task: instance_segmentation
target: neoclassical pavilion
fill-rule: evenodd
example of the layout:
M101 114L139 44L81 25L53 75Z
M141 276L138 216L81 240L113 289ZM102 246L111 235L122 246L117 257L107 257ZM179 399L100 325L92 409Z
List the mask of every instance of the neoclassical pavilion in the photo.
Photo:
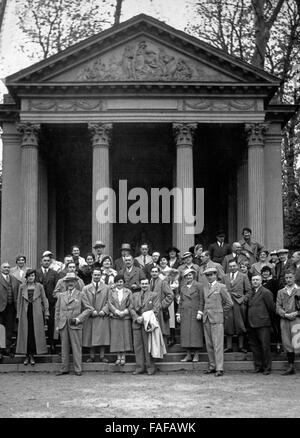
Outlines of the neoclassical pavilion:
M12 262L19 251L27 255L29 265L35 265L43 250L50 249L60 258L69 252L71 244L79 244L83 254L89 250L93 241L101 239L106 242L108 251L115 254L123 240L135 246L145 240L163 252L171 242L184 251L201 238L207 244L220 226L226 230L229 242L239 238L242 226L250 226L256 239L270 248L282 247L283 241L280 146L282 127L295 109L291 106L270 103L280 83L277 78L201 41L146 15L140 15L77 44L60 53L8 77L5 82L10 93L0 110L3 132L3 176L1 242L1 258ZM152 187L204 188L204 230L200 236L185 234L185 223L99 223L97 219L98 192L101 187L112 187L117 193L120 180L126 180L128 188L142 187L149 193Z

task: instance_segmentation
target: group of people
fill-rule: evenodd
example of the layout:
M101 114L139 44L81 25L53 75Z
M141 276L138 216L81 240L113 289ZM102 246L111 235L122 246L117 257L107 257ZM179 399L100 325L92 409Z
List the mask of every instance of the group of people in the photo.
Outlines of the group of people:
M135 351L136 368L133 374L155 373L155 359L164 357L166 347L175 344L175 328L180 326L180 342L187 355L181 361L199 361L199 353L205 341L209 364L206 373L222 377L224 370L224 352L233 352L233 336L237 336L237 350L246 354L246 338L253 354L255 371L268 375L271 371L271 331L279 353L282 345L287 354L288 365L284 375L295 374L294 360L299 348L295 340L300 322L300 251L295 252L288 258L289 250L281 249L270 252L252 238L251 228L243 228L241 240L230 245L225 242L225 232L219 231L214 242L206 250L200 243L180 255L179 249L170 246L164 255L154 250L150 256L149 243L140 245L140 255L133 257L129 242L121 245L121 257L114 261L105 252L105 243L99 240L93 246L94 251L81 258L79 246L73 246L70 254L65 256L63 263L56 260L51 251L44 251L39 269L33 269L26 266L26 256L19 255L13 268L6 262L1 264L0 287L0 361L4 354L25 354L24 365L35 364L35 355L47 353L46 333L50 347L50 353L55 353L59 336L61 341L61 370L58 375L69 374L69 353L72 348L75 375L82 375L82 347L88 347L90 352L87 362L94 362L98 352L100 362L108 362L105 351L116 354L116 365L123 366L126 362L126 352ZM17 322L16 346L12 345ZM227 342L224 350L224 334Z

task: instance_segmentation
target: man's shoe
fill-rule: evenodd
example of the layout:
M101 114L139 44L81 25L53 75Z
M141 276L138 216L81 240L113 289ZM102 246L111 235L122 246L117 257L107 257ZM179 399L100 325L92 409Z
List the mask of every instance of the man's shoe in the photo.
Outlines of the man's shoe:
M238 352L245 353L246 354L247 353L247 349L243 348L238 348Z
M271 374L271 370L264 370L263 373L263 375L267 375Z
M254 368L256 369L252 372L257 373L262 373L263 371L263 369L261 368Z
M156 373L156 370L147 370L147 374L150 375L152 375Z
M216 371L215 373L215 377L223 376L224 374L224 372L222 371Z
M224 354L225 353L233 352L233 349L231 348L225 348L224 350Z
M75 375L78 376L82 376L82 373L80 372L75 372Z
M169 344L168 342L168 347L171 347L176 344L176 340L174 339L170 339Z
M144 374L144 371L140 371L136 370L132 372L132 375L135 375Z
M295 374L295 371L294 366L289 366L285 371L280 374L283 375L291 375Z
M109 363L109 360L108 359L104 357L100 357L100 362L105 363Z
M208 370L204 370L204 374L213 374L217 371L214 369L206 369Z
M35 361L33 356L30 356L30 365L33 366L35 365Z
M95 358L93 357L89 357L86 361L86 363L90 363L95 362Z
M26 357L23 362L23 363L26 367L29 363L29 357Z
M193 362L199 362L199 353L195 353L193 358Z
M62 371L60 372L59 372L55 375L57 376L68 375L69 373L69 371Z
M49 349L49 354L54 355L56 354L56 347L53 345L51 345Z

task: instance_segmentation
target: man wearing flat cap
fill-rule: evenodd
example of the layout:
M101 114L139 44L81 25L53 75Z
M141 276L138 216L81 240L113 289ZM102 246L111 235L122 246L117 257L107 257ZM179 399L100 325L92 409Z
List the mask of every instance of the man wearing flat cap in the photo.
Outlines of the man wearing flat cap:
M92 311L93 310L88 301L85 294L75 288L76 280L76 274L71 272L66 275L64 279L67 290L59 294L58 297L55 309L55 334L57 338L59 332L61 338L62 352L62 365L61 370L57 375L69 374L69 359L70 345L72 350L75 375L81 376L82 372L82 324Z
M106 245L101 240L97 240L94 245L93 247L95 251L95 265L100 266L101 263L103 259L106 255L103 252L104 249Z
M216 242L210 244L208 248L211 258L212 261L216 263L222 264L223 260L225 256L230 254L231 252L231 248L230 244L226 243L225 242L225 233L223 230L219 230L216 234Z
M227 311L234 305L225 285L217 282L217 269L213 267L208 267L203 273L207 279L207 284L204 284L204 301L200 302L200 308L199 313L203 318L205 340L209 361L209 367L205 372L205 374L210 374L214 373L216 377L222 376L224 371L223 365L224 361L224 312Z

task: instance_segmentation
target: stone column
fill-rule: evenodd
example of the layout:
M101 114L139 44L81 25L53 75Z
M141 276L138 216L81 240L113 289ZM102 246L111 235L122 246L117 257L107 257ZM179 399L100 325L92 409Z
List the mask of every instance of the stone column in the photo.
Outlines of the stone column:
M282 193L282 179L281 156L281 144L282 140L281 127L279 123L271 123L267 130L265 138L264 158L265 174L265 183L266 199L265 203L266 207L266 245L269 250L276 249L283 247L283 242L284 238L283 233L283 216Z
M248 170L247 151L245 151L242 157L237 170L237 240L240 240L243 227L248 226Z
M37 267L38 225L38 134L40 127L40 125L29 123L18 123L18 129L22 136L21 151L21 182L22 204L21 235L21 250L27 258L27 265L31 267Z
M20 226L21 222L21 194L22 188L20 179L21 165L21 150L20 152L21 139L20 135L14 122L4 122L2 138L3 144L3 160L2 183L2 198L1 221L1 262L8 261L12 267L15 263L16 256L21 250L20 244L21 232Z
M190 123L174 123L173 126L176 144L176 187L182 192L182 202L184 199L184 189L189 188L194 189L193 170L193 136L198 124ZM182 222L175 224L176 228L176 246L182 253L188 251L189 247L194 246L194 234L186 234L186 228L192 225L185 223L183 203L175 197L174 208L174 215L178 214L178 218L182 213ZM185 200L189 206L192 206L191 212L194 212L194 197L192 193Z
M48 246L48 181L47 164L44 160L40 159L38 161L38 243L37 254L39 259L44 251L49 249L54 250Z
M254 124L246 124L246 131L248 135L248 179L249 219L249 226L252 230L253 238L263 245L265 244L265 197L264 162L264 136L267 126L266 124L261 124L258 123Z
M97 201L97 196L100 189L110 187L109 160L110 139L112 128L112 124L108 123L88 123L88 128L91 136L93 152L93 188L92 211L92 239L93 243L97 240L101 240L106 244L105 253L113 256L113 236L112 234L113 224L108 222L104 223L100 223L97 219L97 209L99 205L99 198Z

